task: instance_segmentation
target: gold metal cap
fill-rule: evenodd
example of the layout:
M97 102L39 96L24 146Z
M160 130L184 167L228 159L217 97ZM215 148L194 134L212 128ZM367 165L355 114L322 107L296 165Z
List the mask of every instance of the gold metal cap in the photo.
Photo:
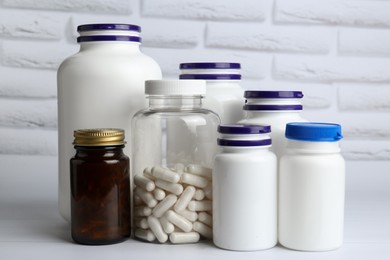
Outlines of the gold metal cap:
M123 145L127 143L124 140L125 137L124 130L120 129L110 128L103 128L101 129L82 129L74 131L74 136L75 138L73 144L81 146L110 146Z

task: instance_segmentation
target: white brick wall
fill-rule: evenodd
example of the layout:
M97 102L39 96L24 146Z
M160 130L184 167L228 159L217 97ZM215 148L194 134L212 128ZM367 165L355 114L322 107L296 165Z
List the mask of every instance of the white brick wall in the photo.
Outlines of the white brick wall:
M0 137L0 154L32 154L53 155L57 154L56 69L61 61L78 50L76 26L82 23L107 22L132 23L142 25L143 51L157 60L162 67L165 77L178 78L178 63L190 61L235 61L243 63L243 85L246 89L300 89L304 91L304 115L308 120L338 122L343 124L345 139L342 143L344 154L349 160L390 160L390 1L354 0L243 0L239 1L227 0L88 0L0 0Z

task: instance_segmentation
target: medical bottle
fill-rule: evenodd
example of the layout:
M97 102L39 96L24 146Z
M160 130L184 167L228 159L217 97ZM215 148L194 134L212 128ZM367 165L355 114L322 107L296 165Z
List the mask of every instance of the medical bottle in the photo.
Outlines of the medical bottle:
M71 230L73 240L77 243L91 245L98 245L118 243L127 239L130 235L130 190L129 167L129 158L122 152L125 144L124 137L124 131L121 129L82 129L74 131L74 145L76 150L76 154L70 161L71 205Z
M212 110L218 114L223 124L230 124L235 123L243 118L243 114L242 107L244 102L243 98L243 90L240 85L241 77L241 67L240 63L218 62L197 62L193 63L181 63L180 68L181 72L180 79L189 79L206 80L206 96L203 101L203 107Z
M215 156L213 171L213 241L216 246L224 249L240 251L250 251L267 249L276 245L277 239L277 158L269 149L271 147L270 126L248 125L220 125L218 129L220 136L217 141L222 151Z
M212 233L211 213L212 209L211 176L213 158L217 149L216 141L217 127L220 121L217 115L212 111L202 108L202 99L206 92L206 83L202 80L148 80L145 86L145 93L149 103L148 107L136 113L132 121L132 140L133 150L132 158L134 185L134 233L136 238L144 241L160 243L195 243L202 237L206 239L211 239Z
M303 108L301 101L303 95L301 91L276 91L254 90L247 90L244 94L246 102L243 108L245 112L245 118L238 123L247 124L271 125L272 131L271 135L272 141L272 147L269 149L274 152L279 159L284 150L285 144L286 142L284 136L286 124L290 122L301 122L306 120L302 118L300 114Z
M286 152L281 158L279 168L279 242L285 247L296 250L311 251L324 251L337 249L342 245L343 237L344 204L345 190L345 162L340 153L339 141L342 137L340 125L325 123L304 123L289 123L286 128L287 147Z
M140 35L141 28L137 25L125 24L87 24L78 26L77 30L80 35L76 40L80 45L80 51L62 62L58 70L57 78L58 96L59 163L59 211L66 220L70 221L70 210L69 161L73 154L73 130L80 129L113 127L124 129L127 136L131 136L131 123L128 117L146 105L143 93L145 79L161 79L161 71L157 63L140 51L141 40ZM131 155L131 144L123 148L126 154Z

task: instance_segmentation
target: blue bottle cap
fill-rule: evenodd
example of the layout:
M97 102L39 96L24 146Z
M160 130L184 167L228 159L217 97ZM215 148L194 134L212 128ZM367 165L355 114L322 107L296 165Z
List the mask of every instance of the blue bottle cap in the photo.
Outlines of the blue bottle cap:
M285 135L287 139L312 142L334 142L338 141L343 138L340 124L323 123L311 122L295 122L293 123L288 123L286 126L286 130Z

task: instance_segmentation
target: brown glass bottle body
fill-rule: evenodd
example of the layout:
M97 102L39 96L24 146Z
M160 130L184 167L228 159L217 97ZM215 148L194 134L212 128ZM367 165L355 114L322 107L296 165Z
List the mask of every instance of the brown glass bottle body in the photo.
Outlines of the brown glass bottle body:
M71 188L71 223L72 237L74 241L81 244L98 245L118 243L126 239L130 236L130 191L129 168L129 159L123 152L123 145L116 146L75 146L76 152L75 156L70 160Z

